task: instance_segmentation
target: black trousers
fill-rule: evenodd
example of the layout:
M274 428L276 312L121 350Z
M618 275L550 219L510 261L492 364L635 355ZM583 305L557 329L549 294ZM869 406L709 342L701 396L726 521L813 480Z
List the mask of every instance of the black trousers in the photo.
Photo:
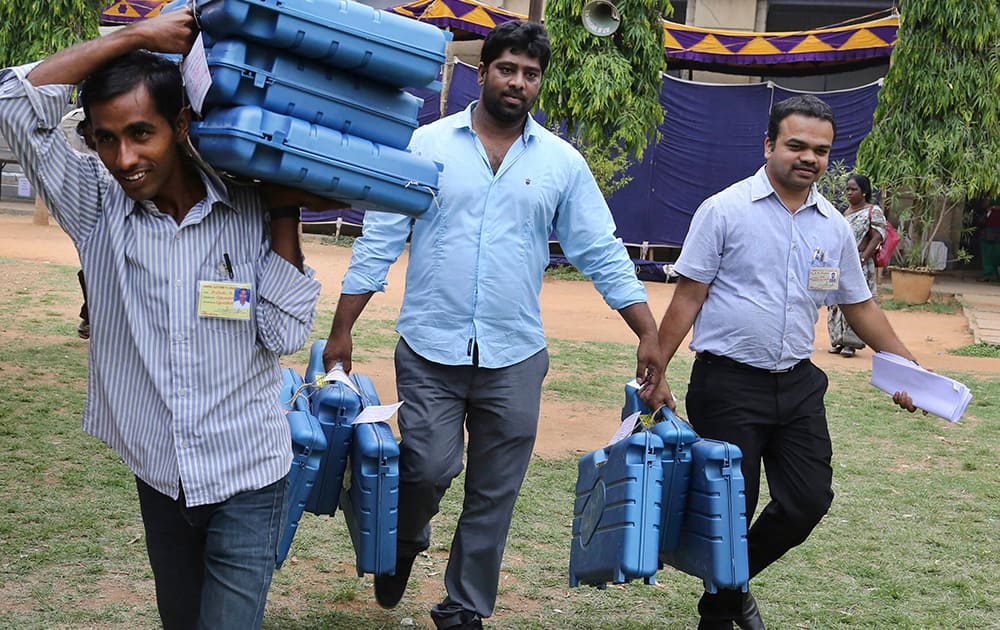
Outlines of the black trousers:
M828 510L832 502L832 448L826 421L824 398L828 383L826 375L809 361L803 361L791 371L774 374L727 360L709 357L696 360L692 371L686 402L689 419L700 436L735 443L743 451L742 470L745 480L748 523L756 510L759 494L761 466L763 462L771 499L752 523L748 532L749 570L751 578L806 539ZM725 617L740 603L738 593L721 591L718 596L704 596L698 607L704 617L715 610Z

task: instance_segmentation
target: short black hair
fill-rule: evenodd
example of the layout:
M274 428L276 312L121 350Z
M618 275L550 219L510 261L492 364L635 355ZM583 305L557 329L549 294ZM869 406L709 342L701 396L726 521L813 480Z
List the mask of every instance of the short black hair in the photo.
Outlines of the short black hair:
M547 67L551 53L549 38L547 31L540 23L520 20L512 20L497 26L486 36L482 48L480 62L487 67L508 49L518 53L524 53L533 58L538 60L543 73Z
M871 203L872 199L872 187L869 178L863 174L853 173L848 176L847 181L854 180L863 194L866 201Z
M811 94L803 94L788 98L773 105L770 112L767 135L769 140L774 143L778 135L780 122L790 115L797 114L829 121L833 127L834 137L836 136L836 123L832 108L822 100Z
M92 120L90 110L92 105L106 102L111 99L131 91L141 82L145 83L158 113L166 119L172 128L185 104L185 100L182 76L177 64L163 57L144 50L136 50L121 56L111 61L93 73L83 82L80 92L80 101L87 120Z

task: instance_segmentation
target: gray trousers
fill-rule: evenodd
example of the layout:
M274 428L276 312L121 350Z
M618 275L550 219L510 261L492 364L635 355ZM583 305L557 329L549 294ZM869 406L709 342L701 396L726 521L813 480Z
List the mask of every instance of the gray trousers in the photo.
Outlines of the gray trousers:
M398 414L401 437L399 468L398 554L411 557L430 547L430 520L439 510L439 502L453 480L461 471L466 429L469 435L463 508L452 543L445 579L447 597L431 611L436 624L442 628L467 619L471 613L485 618L492 614L496 598L501 563L514 505L529 463L537 431L542 382L550 364L546 349L519 363L500 369L436 364L419 356L401 338L394 353L398 399L405 401Z

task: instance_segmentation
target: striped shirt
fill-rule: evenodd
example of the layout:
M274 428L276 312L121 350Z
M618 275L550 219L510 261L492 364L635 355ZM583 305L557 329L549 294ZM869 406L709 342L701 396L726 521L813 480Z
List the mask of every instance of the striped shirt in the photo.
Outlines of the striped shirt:
M241 492L262 488L287 474L291 460L290 431L279 404L279 355L294 352L305 343L313 323L320 286L308 268L304 274L271 250L266 211L254 188L225 184L203 173L208 195L190 210L180 225L149 202L134 202L127 197L98 158L73 151L58 126L69 98L70 86L33 86L24 78L33 65L0 71L0 133L9 141L27 176L78 249L87 284L91 324L88 390L83 416L83 429L110 445L138 477L163 494L177 498L181 482L188 506L217 503ZM199 281L249 284L252 309L249 320L206 318L197 316ZM232 280L225 258L231 262Z

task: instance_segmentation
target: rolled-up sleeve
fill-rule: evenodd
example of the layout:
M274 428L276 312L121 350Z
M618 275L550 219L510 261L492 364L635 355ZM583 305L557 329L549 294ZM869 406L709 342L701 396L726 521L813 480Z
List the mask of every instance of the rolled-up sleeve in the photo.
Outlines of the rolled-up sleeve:
M96 157L84 155L73 150L59 126L70 101L71 85L50 85L35 87L26 78L36 64L30 64L0 71L0 134L4 137L36 192L42 197L55 219L80 248L93 230L101 213L101 198L110 176Z
M648 300L645 288L636 276L634 267L624 245L614 234L616 227L602 194L581 156L575 168L574 176L555 215L554 231L568 260L593 282L594 286L612 309L618 310Z
M257 312L258 334L264 347L278 354L290 354L300 349L307 341L313 325L321 286L315 278L314 270L305 266L302 273L293 265L269 248L263 257L258 284L258 307Z
M351 262L342 284L342 293L352 295L384 291L388 269L399 257L403 250L412 225L412 219L404 215L377 211L369 211L365 214L362 236L353 243Z

